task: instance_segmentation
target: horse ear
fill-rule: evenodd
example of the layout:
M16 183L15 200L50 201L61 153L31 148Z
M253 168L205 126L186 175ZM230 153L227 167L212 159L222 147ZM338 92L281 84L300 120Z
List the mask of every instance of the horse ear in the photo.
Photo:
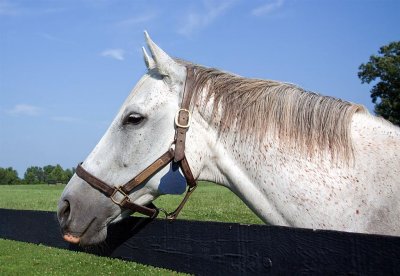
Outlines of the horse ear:
M147 53L146 49L143 47L142 46L142 50L144 58L144 59L146 66L148 69L149 70L156 68L155 62L154 61Z
M155 67L160 74L163 75L173 77L179 75L178 71L179 65L167 54L158 46L153 42L147 32L146 31L144 32L147 45L150 50L152 57L154 61ZM146 58L145 56L145 60L146 62ZM149 64L150 66L150 61Z

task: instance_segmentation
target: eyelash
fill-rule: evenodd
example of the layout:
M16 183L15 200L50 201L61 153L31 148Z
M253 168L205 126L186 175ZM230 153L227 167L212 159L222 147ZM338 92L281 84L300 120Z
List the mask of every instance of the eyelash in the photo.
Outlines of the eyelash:
M130 124L134 125L138 125L146 118L141 115L136 113L131 113L133 114L130 114L124 119L123 124L126 125Z

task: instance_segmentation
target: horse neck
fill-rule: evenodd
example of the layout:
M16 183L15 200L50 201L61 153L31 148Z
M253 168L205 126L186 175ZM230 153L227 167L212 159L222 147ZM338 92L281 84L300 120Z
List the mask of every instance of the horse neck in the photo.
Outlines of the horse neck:
M194 143L188 144L187 151L189 160L198 179L213 182L228 188L233 192L256 214L263 220L271 224L284 225L291 225L273 204L275 203L268 199L269 183L266 183L266 175L274 172L272 163L265 163L266 157L260 152L252 152L251 148L253 147L249 142L245 141L236 144L232 147L232 141L231 137L218 136L218 124L210 125L206 124L203 116L196 112L194 118L201 118L200 123L196 123L199 128L196 132L196 138L190 137L188 141L194 141ZM274 183L278 186L280 183Z
M275 172L284 159L283 154L277 150L267 152L260 150L261 147L255 146L253 139L241 138L234 130L230 133L220 133L220 126L218 118L219 112L214 114L217 118L210 119L213 103L212 97L207 103L205 107L199 108L198 106L194 107L191 129L188 134L189 137L186 151L189 161L198 180L202 180L217 183L230 189L251 209L265 221L273 224L286 225L291 225L276 208L271 200L268 199L269 186L271 188L271 182L277 181L280 177L275 177ZM268 141L268 147L275 148L276 146L273 141ZM267 175L271 176L268 181ZM279 187L279 183L272 183L278 185Z
M203 89L199 97L199 104L194 106L194 123L190 140L195 142L188 146L188 151L189 158L195 158L194 164L198 166L197 170L199 179L215 182L223 185L229 188L237 195L256 213L265 221L275 224L286 225L291 225L293 220L280 212L285 204L291 204L293 200L287 198L287 190L296 189L295 194L300 194L304 192L303 187L310 189L309 182L321 177L321 172L329 172L332 163L329 154L324 155L320 158L313 160L296 147L294 142L283 143L275 134L268 134L260 141L254 128L247 131L239 130L234 126L221 128L221 119L223 112L222 107L218 105L219 110L213 112L213 97L207 98L207 90ZM323 177L332 182L337 182L340 180L327 173ZM227 121L236 123L235 119Z

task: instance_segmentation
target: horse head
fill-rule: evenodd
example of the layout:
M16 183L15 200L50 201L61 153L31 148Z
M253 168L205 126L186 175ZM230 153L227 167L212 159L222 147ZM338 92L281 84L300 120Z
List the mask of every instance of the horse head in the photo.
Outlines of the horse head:
M159 210L147 206L162 193L182 193L185 188L185 180L173 164L180 160L169 163L176 157L171 149L176 133L175 127L176 115L181 116L179 112L184 90L187 71L186 67L169 56L151 40L147 33L145 33L146 40L151 56L143 49L144 60L148 70L135 86L104 135L97 145L82 164L78 166L77 172L68 183L63 192L58 205L58 217L65 241L86 245L95 244L103 241L107 234L107 226L112 223L138 210L151 216L155 215ZM184 183L171 191L171 187L167 187L172 179L177 183ZM129 182L130 189L120 186ZM138 175L141 180L137 183L133 183ZM125 205L134 206L133 208L125 208ZM168 160L164 161L158 161L163 158ZM150 166L150 170L145 169Z

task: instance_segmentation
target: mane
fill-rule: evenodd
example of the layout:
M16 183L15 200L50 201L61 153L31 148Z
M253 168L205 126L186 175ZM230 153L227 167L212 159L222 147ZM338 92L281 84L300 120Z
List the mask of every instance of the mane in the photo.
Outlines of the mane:
M192 64L188 64L194 68L194 81L193 86L194 90L192 103L204 108L208 101L213 99L213 105L211 118L219 118L219 133L224 134L232 132L237 132L240 138L251 139L254 144L262 145L263 141L268 137L278 138L279 144L284 147L305 152L310 156L328 151L334 159L342 156L346 160L351 160L353 156L353 147L351 137L351 122L353 114L357 112L367 112L363 106L358 105L335 98L308 92L294 85L275 81L245 78L215 69ZM202 91L206 91L205 100L200 101L200 95Z

